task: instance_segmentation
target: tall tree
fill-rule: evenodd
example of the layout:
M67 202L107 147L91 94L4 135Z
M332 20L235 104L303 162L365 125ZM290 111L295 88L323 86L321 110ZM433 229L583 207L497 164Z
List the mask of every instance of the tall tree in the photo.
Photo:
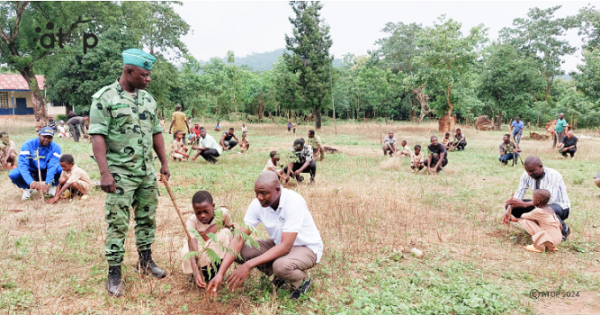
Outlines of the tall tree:
M315 122L315 128L321 128L321 112L329 102L331 90L329 82L330 68L333 58L329 54L329 50L332 44L329 33L329 28L320 17L320 11L323 5L318 2L291 1L290 5L295 13L295 18L289 18L293 28L293 36L285 36L287 50L292 53L285 52L284 57L290 71L299 73L298 85L303 98L305 108L312 109L316 117Z
M85 26L92 22L97 21L115 6L112 2L108 3L56 2L42 2L16 1L14 2L0 2L0 63L6 63L9 69L17 70L28 83L32 94L32 101L35 114L45 120L46 116L45 100L39 89L35 69L36 65L48 55L55 53L66 45L73 46L80 43Z
M438 111L446 116L445 125L440 124L440 131L446 132L451 129L451 122L453 122L452 112L457 102L462 96L460 92L465 92L465 85L470 83L469 73L479 55L477 49L486 39L486 29L482 24L472 28L467 36L463 36L460 29L462 24L451 19L447 20L445 16L441 16L433 27L428 27L418 35L418 45L423 49L414 61L420 66L419 76L427 85L429 89L435 89L444 95L444 103L436 102Z
M540 72L544 74L546 81L544 100L548 103L553 82L556 77L565 74L560 65L565 62L561 59L563 56L573 54L577 48L570 46L568 40L563 37L566 31L577 26L578 22L576 17L558 18L554 18L555 12L561 8L560 5L546 9L533 8L528 11L527 18L518 18L513 21L514 28L503 28L500 32L500 38L502 42L511 44L518 49L527 57L536 59L539 63L540 67Z

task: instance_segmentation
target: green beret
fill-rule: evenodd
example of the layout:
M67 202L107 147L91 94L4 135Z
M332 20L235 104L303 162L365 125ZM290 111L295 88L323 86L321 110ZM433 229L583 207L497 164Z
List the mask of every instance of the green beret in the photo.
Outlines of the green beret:
M123 63L140 67L151 71L156 60L156 58L150 54L143 51L139 49L130 49L123 51L122 55L123 59Z

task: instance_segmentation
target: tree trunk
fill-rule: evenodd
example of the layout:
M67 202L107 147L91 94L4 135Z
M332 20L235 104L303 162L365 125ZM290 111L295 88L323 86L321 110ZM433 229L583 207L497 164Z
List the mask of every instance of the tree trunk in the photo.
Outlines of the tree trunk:
M316 129L320 129L322 124L321 123L321 111L317 108L314 109L315 115L315 127Z
M259 122L261 122L263 121L264 111L265 106L263 97L261 96L259 96L258 99L259 104L258 117Z
M429 96L423 93L423 88L421 87L416 88L418 89L412 89L411 91L416 94L418 100L421 106L420 116L418 120L419 125L420 124L425 116L430 113L434 110L430 108L428 104Z
M446 114L447 118L445 121L445 126L442 126L442 124L439 125L440 132L447 132L450 130L452 130L452 126L451 122L453 117L452 116L453 105L450 100L450 95L451 91L450 86L451 85L447 84L446 98L448 109L447 116Z
M502 130L501 129L502 122L501 124L502 117L502 113L500 112L499 111L498 116L495 127L494 128L494 129L500 131L498 130Z
M32 93L32 100L34 112L35 116L39 116L42 121L47 121L46 107L45 105L46 101L42 95L38 85L38 83L32 68L32 66L27 66L19 71L28 84L29 88Z
M545 101L548 101L549 96L551 87L551 77L546 74L546 80L547 84L545 94Z

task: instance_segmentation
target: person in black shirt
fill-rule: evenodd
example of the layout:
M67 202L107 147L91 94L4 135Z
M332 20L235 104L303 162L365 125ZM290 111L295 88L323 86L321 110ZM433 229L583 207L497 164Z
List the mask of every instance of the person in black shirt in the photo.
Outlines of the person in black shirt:
M235 135L234 132L234 128L229 128L229 131L224 133L222 136L220 143L224 150L230 150L238 144L239 140ZM230 139L235 138L235 141Z
M573 159L574 155L577 150L577 145L578 139L574 136L573 131L568 131L567 136L563 137L561 146L559 146L559 152L566 158L568 153Z
M437 173L441 171L442 167L446 166L448 162L447 155L447 151L444 145L439 143L437 136L431 136L431 143L428 147L429 155L427 160L425 164L426 164L429 173L433 174L432 168Z

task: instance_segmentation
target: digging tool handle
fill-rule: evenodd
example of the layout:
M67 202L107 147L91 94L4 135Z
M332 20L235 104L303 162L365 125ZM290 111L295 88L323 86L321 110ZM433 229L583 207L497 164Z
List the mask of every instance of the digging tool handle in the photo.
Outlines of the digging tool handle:
M170 186L167 180L164 176L163 174L160 174L162 182L163 182L172 202L177 213L183 228L187 236L188 240L188 247L191 252L194 248L192 242L192 236L189 231L188 231L184 220L182 216L181 212L176 203L175 198L172 193ZM202 274L201 277L200 282L205 283L204 279L202 279Z
M512 206L509 205L508 208L509 217L508 226L507 232L511 231L510 230L511 221L510 219L512 215Z

